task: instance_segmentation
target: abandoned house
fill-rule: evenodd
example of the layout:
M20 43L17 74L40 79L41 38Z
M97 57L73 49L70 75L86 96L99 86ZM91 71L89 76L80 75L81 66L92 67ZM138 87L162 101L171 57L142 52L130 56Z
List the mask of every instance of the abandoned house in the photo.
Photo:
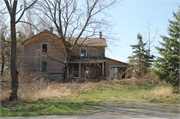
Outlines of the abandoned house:
M112 59L105 57L105 47L107 47L107 45L105 40L106 39L102 38L102 35L100 31L99 38L80 38L77 43L78 44L79 44L73 51L70 59L68 68L67 73L69 78L84 78L93 79L101 77L118 77L121 72L125 71L127 67L127 63L122 62ZM57 36L51 32L47 30L44 30L44 31L22 42L22 45L24 45L24 54L23 67L24 71L30 73L34 73L36 72L41 73L46 77L50 79L62 79L63 65L63 64L55 60L58 60L62 62L64 62L65 58L65 50L64 45L61 39ZM66 41L70 44L74 43L75 38L70 38L72 39L67 38ZM125 77L124 75L123 73L123 77Z

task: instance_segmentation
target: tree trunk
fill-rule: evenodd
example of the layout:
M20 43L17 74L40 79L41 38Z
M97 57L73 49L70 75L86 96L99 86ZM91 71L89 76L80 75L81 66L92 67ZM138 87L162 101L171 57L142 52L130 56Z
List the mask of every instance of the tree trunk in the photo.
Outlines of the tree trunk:
M3 49L1 49L1 56L2 60L1 64L2 62L1 67L1 78L3 75L4 71L5 59L3 51ZM1 47L2 47L2 46L1 45Z
M5 49L4 45L5 45L3 41L1 41L1 77L2 77L4 73L5 59ZM1 38L1 39L5 41L4 31L2 31Z
M69 81L67 73L67 69L69 64L69 61L71 57L72 51L70 50L69 49L66 43L64 43L65 45L65 50L66 54L65 61L63 67L63 77L62 75L64 84L65 82L68 83ZM65 40L64 39L64 41L65 41Z
M11 68L11 91L9 99L9 101L13 101L17 100L17 96L18 84L18 72L16 66L16 34L15 19L15 13L14 11L11 15L11 23L10 21L11 25L11 64L10 62Z
M65 64L63 67L63 81L64 83L68 83L67 70L67 66Z

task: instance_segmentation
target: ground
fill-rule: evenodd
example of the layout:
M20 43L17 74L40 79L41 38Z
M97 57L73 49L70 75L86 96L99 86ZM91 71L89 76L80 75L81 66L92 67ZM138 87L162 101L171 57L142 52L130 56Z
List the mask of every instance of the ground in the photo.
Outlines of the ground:
M171 86L165 83L158 82L152 83L151 79L150 81L144 79L140 80L128 79L120 80L116 79L112 80L105 80L97 82L78 83L78 82L69 83L51 82L47 82L36 78L35 77L33 81L31 77L27 80L24 76L22 77L26 80L21 80L19 85L18 96L18 100L14 102L10 102L7 100L9 95L10 83L6 86L4 84L2 89L1 87L1 116L4 116L3 119L10 119L10 117L17 118L22 118L26 116L31 119L36 118L62 118L66 119L79 118L106 118L117 118L122 117L126 119L129 118L160 118L169 119L178 117L180 104L179 103L179 94L173 94Z
M137 119L141 118L146 119L179 119L180 117L179 112L168 109L166 109L156 104L146 102L142 101L133 101L128 102L125 102L125 105L119 104L108 104L101 106L96 107L100 109L96 110L95 109L92 113L84 115L64 115L58 116L60 115L45 116L27 117L2 117L2 119L24 119L60 119L58 118L65 119L105 119Z

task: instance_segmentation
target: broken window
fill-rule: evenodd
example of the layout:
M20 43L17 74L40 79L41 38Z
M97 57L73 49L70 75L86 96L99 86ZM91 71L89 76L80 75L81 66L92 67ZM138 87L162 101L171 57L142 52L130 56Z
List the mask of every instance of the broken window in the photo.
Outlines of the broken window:
M86 57L87 55L87 48L81 48L80 53L81 58L82 57Z
M45 52L47 52L47 44L42 44L42 53Z
M85 64L83 68L85 69L83 69L84 73L85 74L90 74L90 68L89 64Z
M46 72L47 70L47 61L42 61L41 64L41 72Z

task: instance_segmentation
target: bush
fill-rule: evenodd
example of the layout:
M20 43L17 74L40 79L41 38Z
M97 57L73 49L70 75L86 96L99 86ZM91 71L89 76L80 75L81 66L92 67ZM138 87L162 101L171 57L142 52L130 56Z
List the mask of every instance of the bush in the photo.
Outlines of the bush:
M172 92L176 94L178 94L179 93L180 95L180 93L179 86L176 86L172 88Z

